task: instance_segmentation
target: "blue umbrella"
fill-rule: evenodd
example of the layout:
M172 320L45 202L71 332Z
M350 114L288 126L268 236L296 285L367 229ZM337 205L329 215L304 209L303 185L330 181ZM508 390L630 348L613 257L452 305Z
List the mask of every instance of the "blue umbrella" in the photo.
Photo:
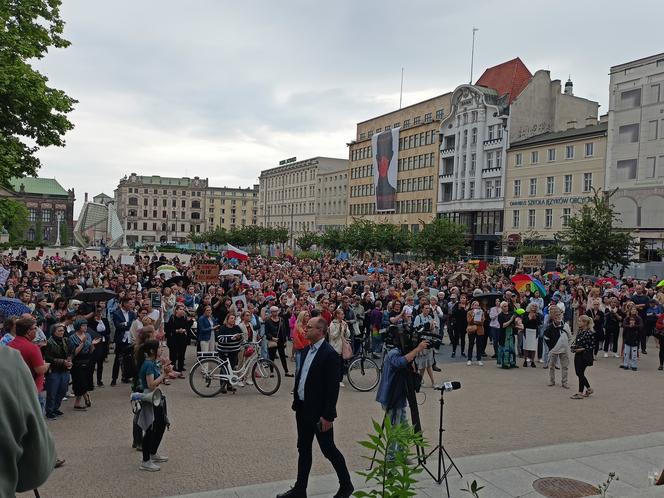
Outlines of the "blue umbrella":
M19 316L25 313L31 313L30 308L25 305L18 299L12 298L0 297L0 314L6 317L13 316Z

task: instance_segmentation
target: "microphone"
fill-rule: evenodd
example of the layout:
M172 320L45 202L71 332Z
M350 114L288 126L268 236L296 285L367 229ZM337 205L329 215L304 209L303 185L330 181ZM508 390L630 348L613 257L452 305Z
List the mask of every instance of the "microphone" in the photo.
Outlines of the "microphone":
M461 382L459 381L447 381L442 384L438 386L434 386L434 389L442 391L447 392L460 389L461 387Z

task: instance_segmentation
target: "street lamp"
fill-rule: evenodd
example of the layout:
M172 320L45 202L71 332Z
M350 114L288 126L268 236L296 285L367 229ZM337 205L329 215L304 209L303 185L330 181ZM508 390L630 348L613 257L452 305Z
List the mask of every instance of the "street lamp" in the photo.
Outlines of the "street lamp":
M58 212L56 213L57 227L57 234L56 238L55 247L59 247L61 246L60 233L60 228L62 217L62 213Z

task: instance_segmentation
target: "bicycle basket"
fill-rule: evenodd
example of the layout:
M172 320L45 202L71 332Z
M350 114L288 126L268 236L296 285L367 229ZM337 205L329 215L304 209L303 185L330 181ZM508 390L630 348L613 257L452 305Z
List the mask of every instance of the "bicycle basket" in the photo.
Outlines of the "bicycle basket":
M249 346L245 349L244 353L244 357L249 358L247 357L251 357L254 354L255 350L253 346Z

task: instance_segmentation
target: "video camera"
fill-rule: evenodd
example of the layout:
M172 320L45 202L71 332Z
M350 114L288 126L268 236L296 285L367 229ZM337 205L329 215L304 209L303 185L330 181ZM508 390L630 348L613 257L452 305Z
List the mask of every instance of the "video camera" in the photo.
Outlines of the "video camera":
M440 335L431 333L430 323L426 323L421 326L416 328L410 325L405 325L400 328L394 325L390 326L386 344L394 346L398 346L403 354L406 354L414 349L421 341L425 340L428 344L427 349L433 348L438 349L442 344L442 338Z

